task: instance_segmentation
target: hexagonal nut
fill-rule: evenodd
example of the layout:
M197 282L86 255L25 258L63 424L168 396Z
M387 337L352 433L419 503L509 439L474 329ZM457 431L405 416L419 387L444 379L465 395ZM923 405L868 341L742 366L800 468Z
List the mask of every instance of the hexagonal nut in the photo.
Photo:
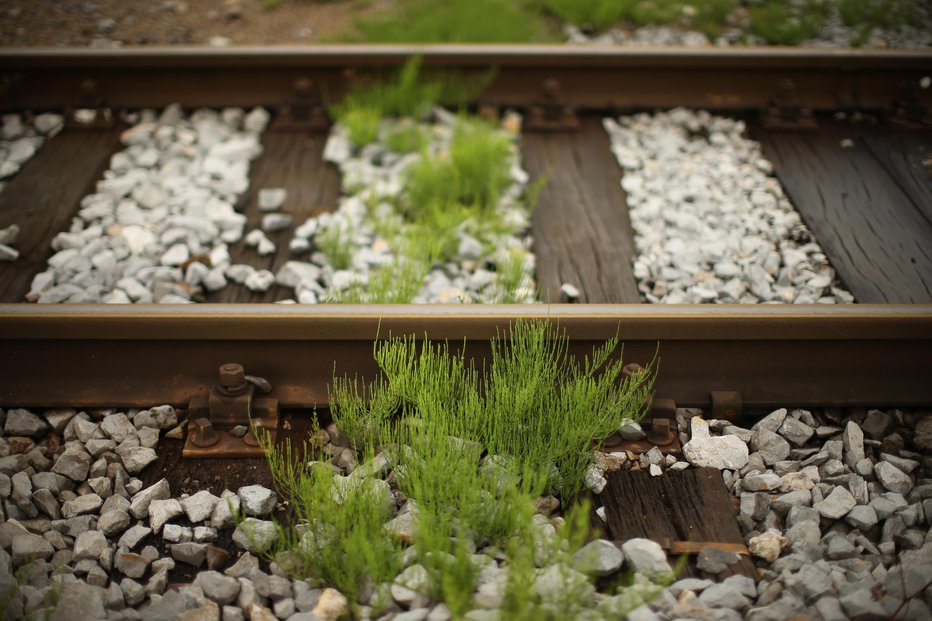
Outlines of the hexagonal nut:
M235 363L227 363L219 367L219 385L225 388L232 389L242 388L245 384L245 371L242 365Z

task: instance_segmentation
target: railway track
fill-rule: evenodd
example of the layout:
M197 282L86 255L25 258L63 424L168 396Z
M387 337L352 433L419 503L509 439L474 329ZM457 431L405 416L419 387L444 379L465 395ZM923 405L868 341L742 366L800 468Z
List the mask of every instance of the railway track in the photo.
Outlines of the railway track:
M741 550L770 527L791 536L790 494L792 473L821 450L843 470L816 463L815 522L848 524L852 554L922 587L904 594L887 580L883 597L861 602L855 580L831 593L778 583L802 603L747 595L733 608L763 619L811 608L821 596L834 597L846 614L922 613L925 585L901 553L925 550L913 531L928 530L928 467L920 421L932 402L932 305L932 222L929 218L929 54L908 52L709 51L430 47L334 48L302 50L1 51L4 111L96 111L90 124L66 124L0 193L0 228L19 223L21 260L0 267L0 406L9 409L76 408L98 424L112 411L171 405L187 423L187 440L161 438L155 463L135 474L147 488L165 477L174 495L208 490L219 498L225 486L274 483L260 461L239 459L261 452L230 437L220 420L241 406L212 406L218 367L233 362L271 384L250 406L284 439L304 440L313 408L326 412L334 371L373 379L378 373L372 350L384 335L410 334L434 343L460 343L479 364L490 356L489 341L523 317L544 320L565 330L578 357L618 333L627 363L658 364L647 442L610 437L609 444L629 464L607 478L596 525L606 539L661 538L673 556L694 549ZM327 101L341 97L365 76L391 73L416 52L426 68L479 75L496 66L496 76L472 104L487 111L515 108L523 112L523 162L531 176L549 174L531 225L537 259L536 276L542 299L565 300L568 281L579 287L575 305L271 305L289 293L280 286L257 293L231 287L205 297L213 305L22 305L34 277L45 268L53 238L67 226L119 147L122 111L180 104L185 108L266 107L273 112L247 191L236 203L251 227L260 223L258 189L273 184L303 199L293 210L295 220L337 207L341 184L325 157ZM773 162L777 179L823 247L828 260L859 305L649 305L629 263L637 248L627 215L620 169L597 117L678 106L701 108L742 119ZM764 474L779 479L755 488L753 466L723 467L725 489L716 471L690 467L685 474L645 457L652 446L683 461L691 407L744 427L742 416L769 413L788 454L758 463ZM839 488L865 506L905 499L872 530L838 518L825 502ZM179 561L164 579L184 583L196 578L178 543L152 535L156 554ZM858 469L856 432L867 429L869 465L898 464L908 483ZM260 261L275 273L290 259L287 241L295 225L271 238L281 248ZM747 558L721 571L703 573L690 561L691 576L760 576ZM626 518L625 503L666 516L659 524ZM212 426L194 422L201 416L215 420L222 442L200 448L192 438L210 436ZM812 432L790 451L791 418ZM872 407L885 409L881 435L871 436ZM752 453L767 454L760 432L746 431ZM302 597L295 589L288 597L261 593L266 607ZM395 598L397 610L425 608L405 593ZM786 555L806 553L798 527ZM741 529L724 499L741 498ZM837 112L879 120L866 124L839 120ZM233 246L236 260L256 261L251 251ZM626 563L639 569L636 551L626 550ZM183 530L199 523L183 517L173 521ZM823 438L845 445L836 457ZM65 596L77 600L88 595L73 587ZM703 605L728 607L707 594ZM744 506L765 500L770 512ZM656 439L663 428L672 436L665 445ZM701 423L692 423L693 438L701 437ZM128 572L100 565L117 578ZM140 574L157 583L158 570ZM885 435L896 429L900 445ZM879 550L867 535L888 545Z

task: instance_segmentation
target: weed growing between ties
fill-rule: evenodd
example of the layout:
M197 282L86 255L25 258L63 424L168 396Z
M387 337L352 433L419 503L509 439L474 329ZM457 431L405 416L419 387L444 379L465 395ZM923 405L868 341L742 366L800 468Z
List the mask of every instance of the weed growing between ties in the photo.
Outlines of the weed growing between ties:
M508 116L502 127L462 112L456 116L437 106L445 101L462 103L472 98L493 78L493 73L465 76L446 74L422 75L420 59L412 58L393 79L371 82L352 91L341 104L331 107L337 121L336 133L348 139L352 153L341 157L345 196L337 213L317 229L315 243L333 269L352 271L322 296L324 301L346 303L406 303L438 298L437 289L429 289L430 282L453 278L464 273L457 286L448 286L440 299L450 302L522 303L534 300L533 263L525 238L531 210L543 184L542 179L525 187L526 175L520 168L517 146L518 121ZM484 271L470 292L466 292L468 271Z
M494 69L480 74L467 74L449 72L433 75L424 75L421 70L421 57L413 56L396 75L384 80L366 80L349 92L341 102L330 107L331 117L349 128L351 140L356 146L363 146L378 139L379 122L383 119L392 118L419 120L437 105L463 107L489 85L495 74ZM394 136L395 146L401 147L400 151L405 152L417 150L408 147L418 138L410 136Z
M374 615L392 604L391 584L404 586L424 601L444 602L455 618L491 602L508 619L567 619L589 610L594 618L617 618L657 592L651 585L617 583L596 606L594 577L577 570L578 552L588 537L589 503L569 504L583 486L584 472L593 461L592 440L598 444L624 422L639 419L652 383L652 370L626 380L621 374L618 338L610 339L579 361L570 352L566 333L542 321L518 321L491 342L491 356L481 369L450 343L422 343L411 337L392 337L376 342L373 354L382 374L371 383L335 374L330 394L334 421L359 463L347 477L335 473L323 452L349 450L308 444L299 453L288 444L278 449L262 438L276 486L293 507L295 524L281 527L277 546L267 554L286 570L315 584L336 587L354 603L354 612ZM552 521L538 510L541 497L554 491L565 501L563 516ZM493 582L498 585L494 592L477 588Z
M676 25L700 31L710 38L720 35L738 4L738 0L696 0L691 2L682 0L536 0L540 9L564 21L590 31L603 31L625 20L637 26L657 26Z
M402 43L409 42L432 43L524 43L558 41L555 31L537 11L533 10L524 1L504 0L407 0L394 4L390 11L357 20L355 24L357 33L346 34L343 40L379 43Z

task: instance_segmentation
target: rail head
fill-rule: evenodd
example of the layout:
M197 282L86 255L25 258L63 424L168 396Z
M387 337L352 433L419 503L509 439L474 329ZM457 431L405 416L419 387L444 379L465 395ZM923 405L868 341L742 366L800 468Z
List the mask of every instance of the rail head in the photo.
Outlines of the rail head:
M615 334L621 337L625 361L659 365L656 393L681 405L707 405L712 391L739 393L747 407L826 405L893 406L932 405L932 306L612 306L590 305L518 306L284 306L280 305L110 306L0 305L0 406L150 406L161 402L183 406L193 397L206 395L220 365L234 361L273 383L275 396L283 407L309 408L328 402L328 387L335 372L372 378L378 371L372 356L375 339L392 335L411 335L462 344L475 360L487 358L491 339L521 317L548 320L566 329L572 351L580 357Z
M369 306L343 305L210 304L188 305L39 305L0 305L0 340L119 340L123 339L268 340L373 340L380 334L407 334L434 339L488 339L519 318L548 320L565 329L571 338L606 339L617 332L626 340L817 340L932 340L932 305L570 305L391 305Z
M412 56L421 56L425 68L475 72L496 68L497 75L475 103L523 108L553 96L552 85L560 84L560 104L582 109L614 111L644 108L685 106L724 110L749 110L767 107L779 94L785 100L788 87L798 106L815 110L890 110L904 97L918 98L925 106L932 105L932 92L921 87L932 72L932 54L923 50L833 50L817 48L637 48L553 45L326 45L309 47L239 47L218 49L189 47L98 49L70 48L0 49L0 68L6 89L0 96L0 104L8 110L90 107L126 108L161 107L177 101L188 107L259 106L296 106L316 98L337 100L351 87L354 73L383 72L399 67Z

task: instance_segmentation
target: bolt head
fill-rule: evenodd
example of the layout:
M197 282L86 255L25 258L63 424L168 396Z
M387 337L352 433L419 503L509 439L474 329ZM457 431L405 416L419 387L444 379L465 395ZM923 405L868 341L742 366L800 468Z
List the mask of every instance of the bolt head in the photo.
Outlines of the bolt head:
M245 372L242 365L235 363L223 364L219 369L219 383L222 387L230 389L242 387L245 383Z

